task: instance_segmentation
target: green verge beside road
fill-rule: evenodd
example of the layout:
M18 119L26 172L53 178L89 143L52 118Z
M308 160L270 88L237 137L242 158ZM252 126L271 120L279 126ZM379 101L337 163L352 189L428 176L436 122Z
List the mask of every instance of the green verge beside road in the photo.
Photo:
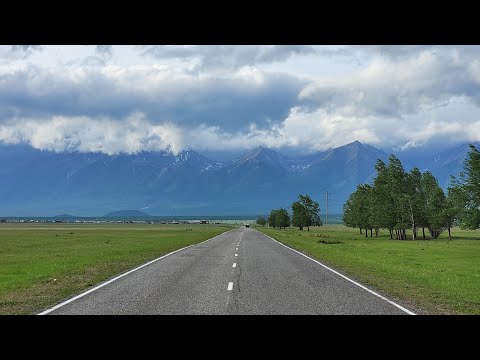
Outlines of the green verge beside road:
M312 257L373 289L421 314L480 314L480 231L469 231L456 229L452 231L453 240L448 241L448 236L445 232L437 240L390 240L388 231L380 231L379 238L365 238L364 234L360 235L358 230L339 225L329 225L327 230L323 227L310 228L310 231L294 229L268 229L260 226L256 228L284 244Z
M33 314L127 270L180 248L201 242L231 229L234 225L186 224L173 225L135 224L8 224L0 224L0 314Z

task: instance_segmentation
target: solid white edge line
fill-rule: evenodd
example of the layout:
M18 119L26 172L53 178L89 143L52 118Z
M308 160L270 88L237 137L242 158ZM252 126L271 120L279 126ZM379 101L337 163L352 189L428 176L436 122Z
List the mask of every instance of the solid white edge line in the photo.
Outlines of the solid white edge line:
M230 291L233 289L233 282L229 282L227 290Z
M236 263L233 263L233 266L231 267L235 268L236 267Z
M279 244L305 257L313 261L332 272L354 284L376 296L387 302L391 304L410 315L416 315L415 313L390 300L383 296L369 289L363 285L355 281L336 271L316 260L278 241L270 236L259 231L259 232L268 237Z
M160 257L150 261L116 277L105 282L76 296L57 305L36 315L45 315L78 299L105 286L131 273L151 264L168 256L185 249L198 245L202 244L206 242L214 239L231 231L237 229L235 228L227 231L212 238L206 240L197 244L193 244L166 254Z

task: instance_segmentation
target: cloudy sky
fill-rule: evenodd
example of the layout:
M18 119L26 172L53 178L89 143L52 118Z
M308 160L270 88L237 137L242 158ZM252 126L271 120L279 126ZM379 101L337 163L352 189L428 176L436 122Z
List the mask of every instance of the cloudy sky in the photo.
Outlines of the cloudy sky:
M306 153L338 146L357 140L387 150L426 150L480 140L480 46L218 46L0 46L0 143L27 143L36 148L58 151L99 151L112 153L170 149L175 152L190 148L203 153L242 151L261 145L284 151Z

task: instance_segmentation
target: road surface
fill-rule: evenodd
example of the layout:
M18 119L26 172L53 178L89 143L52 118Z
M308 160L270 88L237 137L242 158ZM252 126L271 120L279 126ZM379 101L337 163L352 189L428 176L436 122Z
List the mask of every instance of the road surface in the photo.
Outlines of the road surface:
M128 274L68 303L44 312L50 314L407 314L404 310L329 270L312 260L282 245L254 229L242 227L227 232L210 240L174 253Z

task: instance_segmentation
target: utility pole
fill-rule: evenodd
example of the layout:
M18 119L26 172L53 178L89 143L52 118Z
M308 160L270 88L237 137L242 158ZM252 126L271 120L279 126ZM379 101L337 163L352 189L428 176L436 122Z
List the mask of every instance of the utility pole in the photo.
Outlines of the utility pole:
M328 191L326 191L326 230L328 230L328 227L327 229L328 225Z

